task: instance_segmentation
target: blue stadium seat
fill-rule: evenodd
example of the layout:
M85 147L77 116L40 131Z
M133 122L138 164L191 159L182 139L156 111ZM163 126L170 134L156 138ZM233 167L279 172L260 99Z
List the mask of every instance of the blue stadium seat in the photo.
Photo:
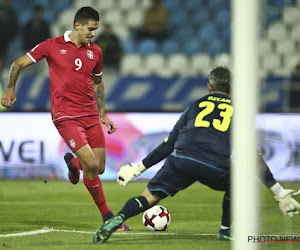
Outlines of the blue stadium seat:
M293 6L295 4L295 0L268 0L267 3L269 6L276 7L280 7L278 8L289 6Z
M187 11L191 11L198 10L202 9L205 5L205 1L203 0L186 0L188 1L184 1L184 4Z
M223 26L220 33L220 39L226 41L230 41L231 37L231 26L229 25L227 26Z
M231 16L230 11L229 9L219 9L216 13L215 19L214 19L217 24L220 25L225 26L230 25L231 20Z
M193 40L187 40L184 44L183 52L188 56L192 56L199 53L203 52L203 46L200 40L196 39L191 39Z
M161 53L164 55L170 55L175 53L179 53L180 52L180 48L179 43L175 40L170 40L172 39L164 41L161 47Z
M210 22L210 12L207 10L201 9L203 10L195 10L192 15L191 18L191 20L194 26L199 27L204 25Z
M195 37L195 29L191 26L186 26L186 27L176 30L176 34L175 32L174 37L177 41L182 43L192 39Z
M226 43L220 40L216 39L209 41L207 48L207 52L211 55L214 55L224 53L226 52Z
M229 9L230 7L230 0L211 0L207 2L207 4L208 8L212 10L225 9Z
M130 39L127 40L122 42L122 47L123 51L125 54L129 54L136 53L136 45L134 41Z
M172 11L177 9L178 10L182 8L182 4L180 0L163 0L163 4L168 10Z
M185 28L182 26L187 26L189 23L189 17L187 12L183 10L175 10L170 13L169 24L172 27L178 28L178 26L181 26L181 28Z
M206 25L205 26L200 28L198 32L200 39L206 41L216 39L218 37L217 26L216 28L215 24L210 23Z
M32 16L32 10L28 9L26 9L19 12L19 23L21 27L23 27L31 20Z
M138 53L143 56L145 56L153 53L157 53L158 51L158 44L155 40L149 39L144 39L146 40L141 40L138 45Z

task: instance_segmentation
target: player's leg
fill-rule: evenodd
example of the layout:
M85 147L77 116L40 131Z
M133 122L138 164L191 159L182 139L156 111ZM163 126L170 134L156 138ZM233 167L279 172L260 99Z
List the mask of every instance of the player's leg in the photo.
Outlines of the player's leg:
M95 243L100 243L98 242L104 243L120 226L127 219L145 211L149 208L153 206L158 203L160 199L153 196L147 188L140 196L129 199L125 204L121 210L117 215L113 217L97 229L94 236L93 241Z
M103 243L115 232L117 227L127 219L145 211L156 204L162 199L166 198L167 196L171 196L175 195L179 191L185 189L193 183L193 180L188 180L184 178L184 175L178 173L178 168L182 168L178 165L178 161L173 156L169 156L166 160L164 165L149 182L146 190L140 196L129 199L118 214L97 229L94 236L93 240L94 244L99 242Z
M217 240L228 241L234 240L233 239L232 234L230 226L231 226L231 208L230 204L231 204L230 196L230 192L227 190L224 195L223 199L222 208L223 213L222 214L222 221L221 226L219 232L217 236Z

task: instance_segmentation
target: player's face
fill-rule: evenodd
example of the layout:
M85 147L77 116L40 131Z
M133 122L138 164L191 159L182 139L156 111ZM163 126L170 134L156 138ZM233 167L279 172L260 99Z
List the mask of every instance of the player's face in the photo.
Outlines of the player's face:
M90 43L92 38L95 37L96 33L97 28L98 30L99 25L99 21L97 21L89 20L86 24L82 25L80 24L78 28L80 42L84 44L86 44Z

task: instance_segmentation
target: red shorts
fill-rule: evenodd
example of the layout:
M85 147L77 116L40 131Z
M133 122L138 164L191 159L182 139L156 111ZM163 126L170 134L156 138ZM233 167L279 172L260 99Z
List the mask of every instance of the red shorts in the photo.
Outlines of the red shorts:
M54 123L58 131L70 149L74 152L83 146L87 144L92 148L105 147L105 139L100 118L97 114L92 116L86 116L58 121Z

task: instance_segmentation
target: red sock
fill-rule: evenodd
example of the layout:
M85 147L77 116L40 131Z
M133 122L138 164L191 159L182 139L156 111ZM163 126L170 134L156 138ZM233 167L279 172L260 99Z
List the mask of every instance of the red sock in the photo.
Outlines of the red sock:
M101 182L99 176L98 176L93 180L89 180L84 177L83 176L83 180L84 184L93 198L100 211L102 215L106 215L110 210L107 205Z
M82 166L78 158L74 157L75 158L72 158L71 162L71 166L80 170L83 170Z

